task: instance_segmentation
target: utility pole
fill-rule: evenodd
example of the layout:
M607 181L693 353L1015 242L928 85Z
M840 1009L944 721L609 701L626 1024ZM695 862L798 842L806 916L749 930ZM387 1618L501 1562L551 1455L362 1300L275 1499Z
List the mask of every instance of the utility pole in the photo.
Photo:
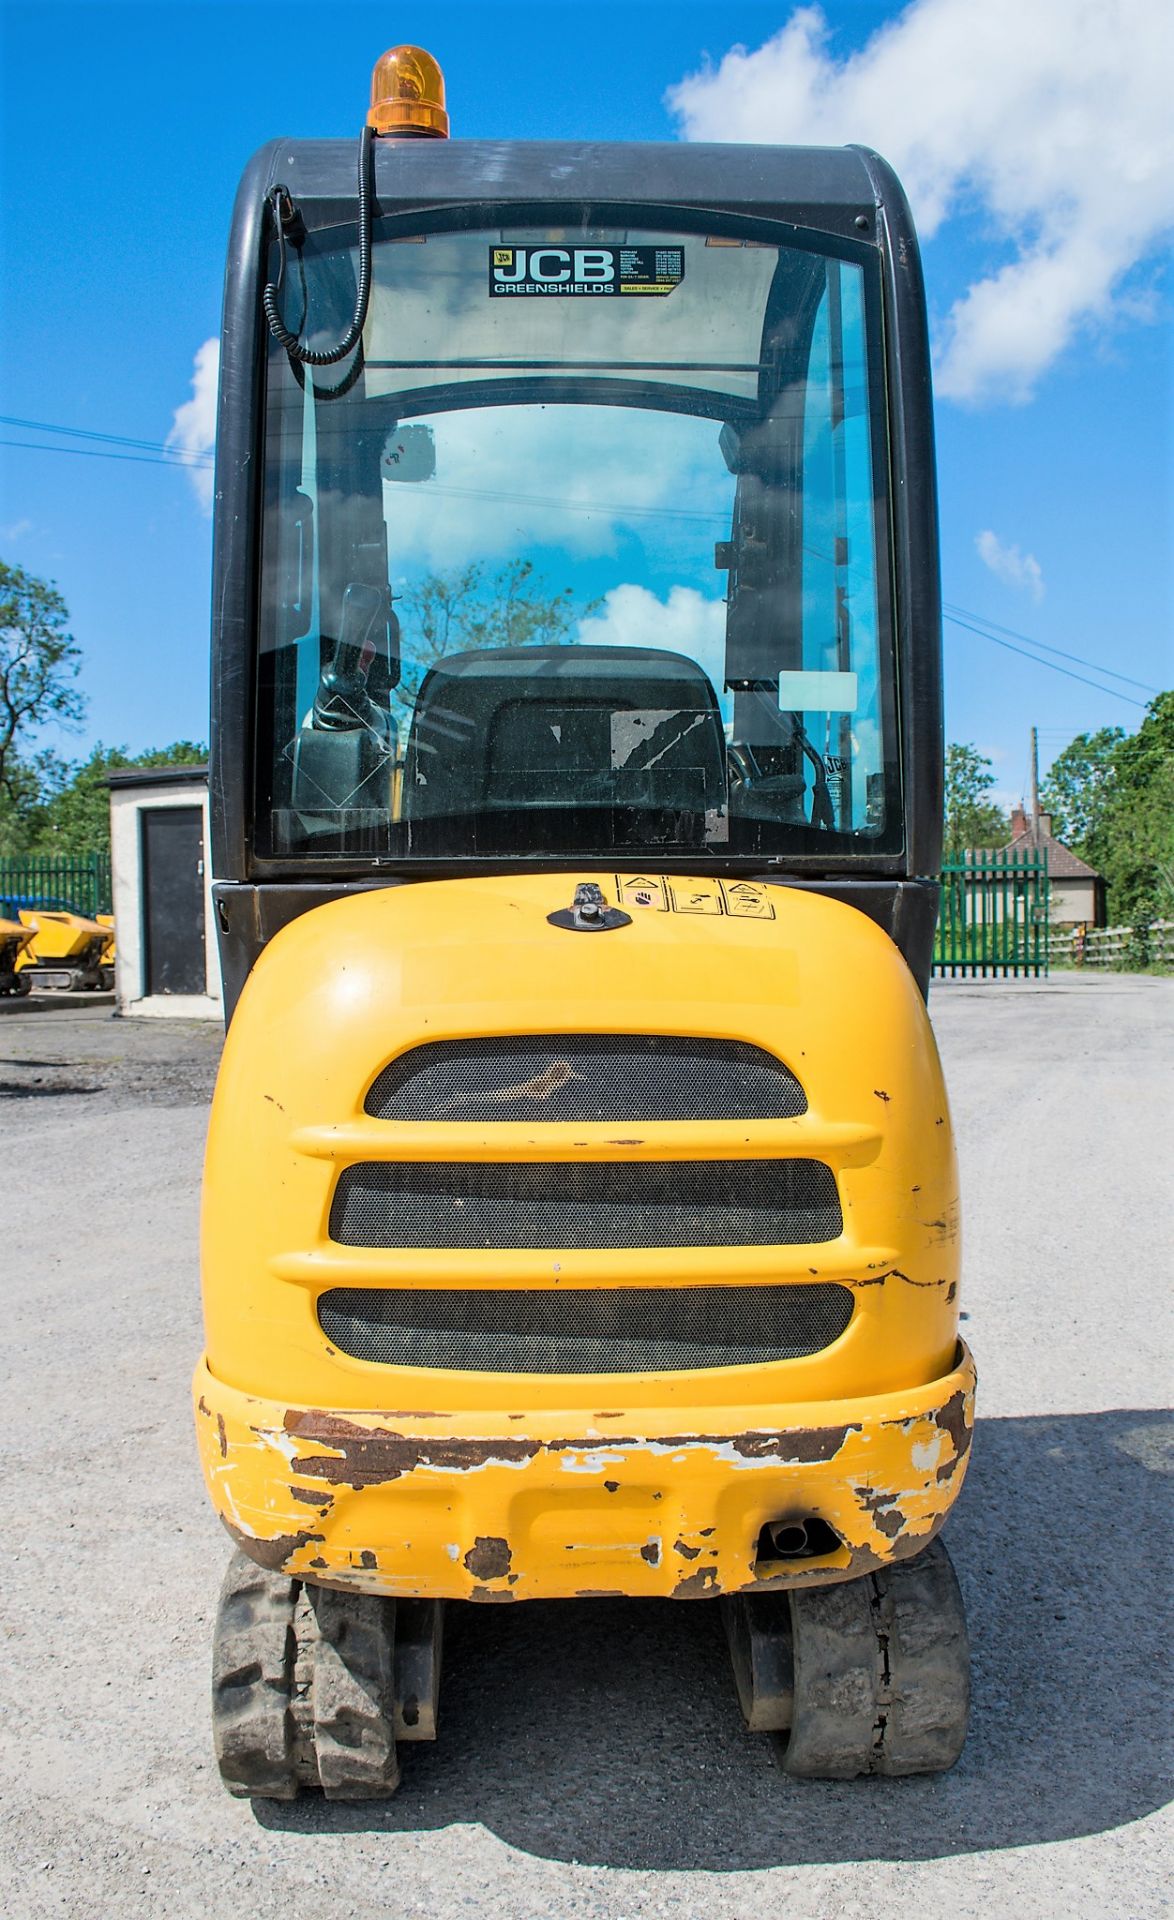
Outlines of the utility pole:
M1039 809L1038 742L1038 728L1033 725L1031 729L1031 785L1032 807L1032 844L1037 850L1041 843Z

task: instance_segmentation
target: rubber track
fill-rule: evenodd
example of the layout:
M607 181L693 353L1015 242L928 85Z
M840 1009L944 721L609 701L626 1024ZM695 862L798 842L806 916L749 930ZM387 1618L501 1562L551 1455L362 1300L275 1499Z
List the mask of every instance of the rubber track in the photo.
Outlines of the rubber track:
M955 1763L965 1740L969 1703L969 1647L961 1595L946 1548L936 1540L921 1555L867 1577L821 1589L800 1590L791 1595L795 1679L794 1715L782 1762L786 1772L803 1777L843 1779L870 1774L890 1776L944 1771Z
M340 1593L309 1586L304 1591L313 1620L315 1637L311 1694L314 1756L318 1781L327 1799L352 1801L385 1797L394 1791L400 1779L394 1731L394 1602L376 1596Z
M222 1583L213 1648L212 1711L215 1752L223 1783L233 1795L293 1800L298 1787L290 1695L296 1652L294 1614L300 1583L262 1570L239 1549L232 1557Z

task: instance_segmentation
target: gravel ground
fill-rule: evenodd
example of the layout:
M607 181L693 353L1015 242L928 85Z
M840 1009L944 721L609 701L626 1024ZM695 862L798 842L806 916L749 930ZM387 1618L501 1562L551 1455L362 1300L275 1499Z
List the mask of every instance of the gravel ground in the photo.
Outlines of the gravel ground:
M1118 978L941 985L932 1000L962 1150L967 1246L964 1304L983 1379L974 1464L948 1536L966 1595L974 1638L975 1702L971 1737L959 1766L945 1779L829 1785L788 1781L768 1741L743 1732L712 1604L588 1602L520 1609L452 1609L440 1743L406 1749L402 1792L375 1808L239 1803L222 1794L210 1755L207 1707L208 1639L227 1544L204 1500L190 1427L186 1380L200 1344L195 1245L200 1154L219 1035L203 1025L111 1019L107 1006L0 1005L0 1224L6 1541L0 1633L0 1909L7 1916L427 1916L429 1920L630 1920L657 1914L730 1920L1063 1916L1166 1916L1171 1829L1161 1813L1168 1770L1169 1524L1169 1275L1174 979Z

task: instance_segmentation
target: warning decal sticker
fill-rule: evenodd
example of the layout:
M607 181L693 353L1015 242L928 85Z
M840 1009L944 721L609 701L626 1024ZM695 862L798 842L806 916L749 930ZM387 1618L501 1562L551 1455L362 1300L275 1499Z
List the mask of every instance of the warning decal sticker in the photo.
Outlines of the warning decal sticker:
M668 296L684 279L685 265L682 247L632 246L563 246L543 244L536 246L494 246L489 249L489 290L491 295L607 297L621 295Z
M667 881L661 876L616 874L617 897L622 907L683 914L724 915L733 918L773 920L776 914L769 890L761 884L745 881Z
M664 912L669 911L665 880L659 876L632 876L616 875L617 898L622 906Z

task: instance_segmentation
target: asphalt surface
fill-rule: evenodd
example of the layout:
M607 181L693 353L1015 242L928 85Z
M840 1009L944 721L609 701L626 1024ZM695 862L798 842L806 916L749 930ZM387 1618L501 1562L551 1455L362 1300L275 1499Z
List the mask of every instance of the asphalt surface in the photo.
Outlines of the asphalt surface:
M111 1019L108 1006L0 1005L0 1410L5 1517L0 1604L0 1910L7 1916L427 1916L427 1920L633 1920L645 1916L809 1920L936 1916L1164 1916L1169 1912L1170 1641L1170 1265L1174 979L1118 977L936 987L931 1006L949 1081L963 1167L966 1331L980 1362L980 1426L968 1482L946 1535L966 1594L974 1646L975 1708L963 1760L944 1779L826 1784L788 1781L768 1739L743 1732L713 1604L592 1602L451 1611L440 1742L404 1749L405 1783L393 1801L366 1807L235 1802L220 1790L210 1750L206 1679L211 1618L228 1546L205 1501L192 1436L186 1383L200 1343L195 1250L200 1156L219 1036L208 1026Z

